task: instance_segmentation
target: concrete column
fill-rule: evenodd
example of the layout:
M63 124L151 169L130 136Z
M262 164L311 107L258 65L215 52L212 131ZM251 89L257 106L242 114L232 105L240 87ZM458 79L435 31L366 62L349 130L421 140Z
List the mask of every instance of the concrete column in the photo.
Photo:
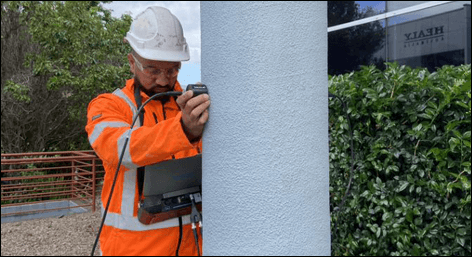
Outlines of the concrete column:
M210 109L210 118L203 136L203 249L204 255L330 255L329 171L328 158L327 7L327 2L201 2L202 56L202 82L208 86L212 102Z

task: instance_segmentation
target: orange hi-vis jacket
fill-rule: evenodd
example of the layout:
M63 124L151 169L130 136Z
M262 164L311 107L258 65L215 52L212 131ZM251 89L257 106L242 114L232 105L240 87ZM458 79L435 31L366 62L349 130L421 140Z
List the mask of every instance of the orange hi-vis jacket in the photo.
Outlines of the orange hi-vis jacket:
M137 168L173 158L177 159L197 155L201 150L201 140L192 144L186 136L181 125L181 112L173 96L162 106L161 101L150 101L144 108L144 124L140 124L139 117L132 130L130 128L133 118L137 112L137 106L134 97L134 79L129 79L123 89L117 89L112 93L101 94L90 102L88 109L86 130L88 134L90 144L102 161L105 171L105 175L101 198L102 202L102 214L107 203L120 156L125 140L129 135L129 141L127 145L117 179L110 205L100 237L100 247L102 255L176 255L180 236L179 218L175 218L153 224L145 225L139 222L137 216L139 194L138 193ZM183 228L181 241L178 254L182 256L197 255L197 250L190 222L190 215L184 215L182 219ZM174 91L182 91L181 85L177 81ZM149 99L147 95L141 92L142 103ZM199 233L200 250L202 248L202 238Z

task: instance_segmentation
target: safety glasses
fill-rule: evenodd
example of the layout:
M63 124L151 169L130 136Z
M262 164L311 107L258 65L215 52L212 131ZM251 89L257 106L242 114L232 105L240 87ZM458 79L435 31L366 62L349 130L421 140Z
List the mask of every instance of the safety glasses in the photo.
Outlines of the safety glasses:
M142 65L134 55L132 55L135 62L136 67L141 71L147 75L154 77L158 77L162 74L169 78L174 78L178 75L180 67L174 67L166 69L161 69L150 67L143 68L143 66Z

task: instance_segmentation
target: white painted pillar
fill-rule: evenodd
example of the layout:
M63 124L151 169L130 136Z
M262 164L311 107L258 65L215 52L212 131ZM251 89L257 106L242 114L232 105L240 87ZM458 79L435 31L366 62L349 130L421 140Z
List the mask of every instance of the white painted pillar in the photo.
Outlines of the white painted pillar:
M208 86L211 98L210 117L203 136L203 251L204 255L330 255L330 239L328 135L327 26L327 2L201 2L202 56L202 82Z

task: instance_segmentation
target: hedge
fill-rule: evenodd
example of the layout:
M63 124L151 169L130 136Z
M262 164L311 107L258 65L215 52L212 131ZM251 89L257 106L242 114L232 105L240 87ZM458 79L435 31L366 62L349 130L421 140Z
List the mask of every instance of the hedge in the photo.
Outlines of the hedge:
M412 68L387 62L385 71L381 71L373 66L365 66L358 72L329 77L329 92L337 96L329 99L330 146L330 195L331 209L332 255L393 255L471 255L471 93L471 64L454 67L446 65L431 74L426 68ZM352 127L354 158L352 174L351 165L350 123ZM341 203L346 194L345 203Z

